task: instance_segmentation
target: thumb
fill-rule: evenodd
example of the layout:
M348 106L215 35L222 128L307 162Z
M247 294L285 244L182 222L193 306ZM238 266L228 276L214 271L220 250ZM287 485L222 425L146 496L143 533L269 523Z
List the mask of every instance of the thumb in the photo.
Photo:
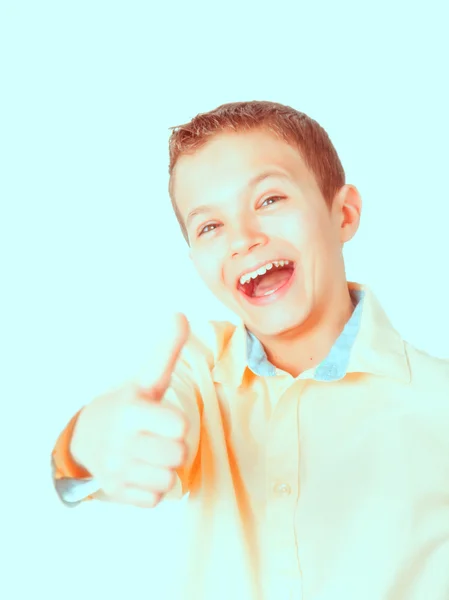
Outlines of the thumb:
M175 368L177 361L182 350L188 339L190 332L190 327L186 316L182 313L177 313L164 329L163 336L153 350L152 355L151 364L141 374L137 379L137 383L139 390L139 394L142 398L154 400L161 400L163 396L170 384L171 376Z

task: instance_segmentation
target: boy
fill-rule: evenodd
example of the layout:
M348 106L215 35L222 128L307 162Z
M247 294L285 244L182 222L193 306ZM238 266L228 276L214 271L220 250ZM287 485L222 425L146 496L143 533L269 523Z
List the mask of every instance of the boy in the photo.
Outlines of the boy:
M189 491L188 509L192 528L186 578L181 580L178 598L269 600L448 600L449 591L449 362L427 356L400 338L368 286L347 282L342 247L358 231L362 201L356 188L346 183L341 162L325 131L313 120L292 108L271 102L245 102L223 105L174 130L170 140L170 197L197 271L211 291L240 318L241 324L210 323L204 333L192 335L184 315L177 316L174 331L167 331L167 343L142 377L92 401L73 418L58 440L53 453L55 485L66 503L94 497L145 507L154 507L164 498L179 498Z

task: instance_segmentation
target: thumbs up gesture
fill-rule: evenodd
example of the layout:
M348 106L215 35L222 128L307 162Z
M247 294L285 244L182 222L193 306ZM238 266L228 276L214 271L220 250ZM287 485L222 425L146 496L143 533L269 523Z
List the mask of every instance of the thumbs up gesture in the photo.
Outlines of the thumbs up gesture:
M188 424L185 415L176 407L161 404L182 349L187 341L190 330L186 317L179 313L168 326L163 344L158 346L154 364L149 365L147 372L136 381L129 383L110 393L98 397L81 410L72 438L70 450L75 461L89 471L97 481L109 501L144 507L155 507L176 482L176 469L184 464L187 452L186 443Z

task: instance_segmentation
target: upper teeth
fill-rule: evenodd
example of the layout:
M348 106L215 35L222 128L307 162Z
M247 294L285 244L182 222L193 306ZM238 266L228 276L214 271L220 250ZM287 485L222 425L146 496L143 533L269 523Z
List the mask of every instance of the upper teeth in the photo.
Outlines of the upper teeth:
M282 260L280 261L273 261L268 263L256 270L252 272L242 275L239 281L241 285L243 285L252 279L254 279L259 276L264 274L274 266L277 267L282 267L285 265L289 264L289 260Z

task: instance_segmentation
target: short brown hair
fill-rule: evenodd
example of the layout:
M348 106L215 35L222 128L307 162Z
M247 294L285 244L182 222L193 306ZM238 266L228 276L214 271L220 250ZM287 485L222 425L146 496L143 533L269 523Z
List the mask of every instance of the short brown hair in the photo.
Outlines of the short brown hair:
M174 211L186 241L188 242L188 235L181 215L175 202L173 190L173 172L180 155L192 154L207 143L214 135L226 132L245 132L264 128L297 149L308 167L314 175L325 200L330 206L336 193L345 183L345 173L337 153L327 133L315 120L291 107L278 103L267 101L244 101L224 104L206 113L200 113L188 123L168 128L173 130L169 140L169 193Z

